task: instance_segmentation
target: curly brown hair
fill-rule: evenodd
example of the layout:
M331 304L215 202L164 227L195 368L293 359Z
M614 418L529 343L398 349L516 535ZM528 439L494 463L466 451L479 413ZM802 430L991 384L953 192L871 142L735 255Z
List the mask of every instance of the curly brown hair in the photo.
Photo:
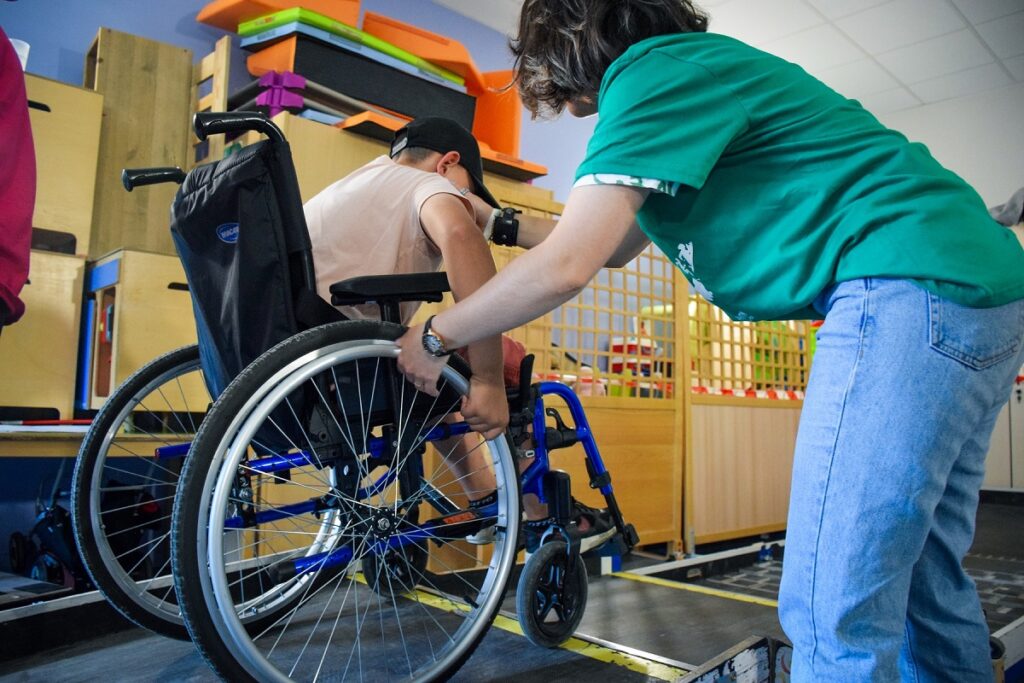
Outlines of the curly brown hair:
M523 101L535 118L539 115L558 115L571 100L582 97L596 98L603 77L609 65L633 44L655 36L684 32L706 32L709 17L689 0L525 0L521 11L518 35L509 44L515 58L513 84L517 86Z

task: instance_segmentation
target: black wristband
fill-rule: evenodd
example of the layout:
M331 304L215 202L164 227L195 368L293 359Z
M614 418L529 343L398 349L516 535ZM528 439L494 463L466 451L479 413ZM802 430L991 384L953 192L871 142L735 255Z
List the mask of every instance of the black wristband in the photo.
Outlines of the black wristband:
M495 218L491 240L498 245L513 247L517 245L519 222L516 217L521 211L510 207L502 208L500 214Z

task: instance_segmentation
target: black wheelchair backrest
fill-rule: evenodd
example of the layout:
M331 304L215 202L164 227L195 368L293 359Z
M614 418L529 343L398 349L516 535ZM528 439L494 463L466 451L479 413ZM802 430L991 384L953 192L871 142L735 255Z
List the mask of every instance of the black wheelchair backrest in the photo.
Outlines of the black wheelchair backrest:
M262 353L300 330L295 307L302 291L316 292L310 245L288 143L282 140L263 140L217 162L196 167L185 177L172 205L171 232L188 279L196 320L202 362L210 394L216 398L239 372Z

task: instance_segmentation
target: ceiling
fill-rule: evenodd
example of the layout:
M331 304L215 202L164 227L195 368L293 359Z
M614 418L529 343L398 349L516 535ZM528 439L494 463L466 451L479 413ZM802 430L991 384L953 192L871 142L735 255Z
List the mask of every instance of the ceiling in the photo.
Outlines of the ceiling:
M806 70L848 97L856 98L878 115L1024 82L1024 0L697 0L711 15L711 31L730 35L803 66ZM433 0L503 33L514 33L522 0Z

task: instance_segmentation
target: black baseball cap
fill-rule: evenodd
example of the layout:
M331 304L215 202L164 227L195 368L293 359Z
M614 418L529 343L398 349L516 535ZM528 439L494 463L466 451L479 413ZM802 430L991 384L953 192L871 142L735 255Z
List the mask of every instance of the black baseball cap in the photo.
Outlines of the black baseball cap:
M396 133L391 146L390 155L393 158L406 148L425 148L444 154L454 150L460 154L460 165L466 169L475 184L473 192L494 208L502 208L482 182L483 174L481 157L478 142L468 130L454 120L442 117L421 117L412 121Z

